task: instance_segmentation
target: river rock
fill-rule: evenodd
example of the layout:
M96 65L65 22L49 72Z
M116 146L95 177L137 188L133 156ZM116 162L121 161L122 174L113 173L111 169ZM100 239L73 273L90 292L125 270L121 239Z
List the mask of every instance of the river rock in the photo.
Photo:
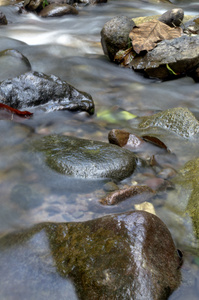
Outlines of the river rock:
M120 180L129 176L133 173L136 166L136 156L130 151L108 143L77 138L58 135L50 135L34 142L34 149L44 153L46 162L49 167L59 173L67 175L76 178L91 179L110 178L116 180Z
M101 32L101 42L104 53L108 56L111 61L113 61L116 53L120 50L124 50L128 48L129 46L129 34L132 29L135 25L134 21L130 18L125 16L116 16L105 24Z
M28 72L26 73L14 78L2 81L0 84L0 94L1 102L10 106L14 108L19 109L26 107L38 106L42 109L48 112L59 110L82 111L86 111L90 114L94 114L94 103L91 96L85 92L81 92L66 82L61 80L60 78L54 75L47 75L43 73L33 72Z
M140 121L139 128L143 129L150 128L154 128L154 129L158 127L167 130L176 134L186 139L195 138L198 136L199 130L199 123L198 121L192 113L186 108L176 107L178 108L172 108L158 113L148 117L144 117L142 121L141 122Z
M0 73L0 79L1 81L6 79L15 77L20 75L31 70L31 65L29 61L23 54L18 51L14 49L6 49L8 50L1 51L0 54L0 69L5 71ZM14 65L14 69L13 67Z
M6 17L3 13L3 12L0 11L0 25L7 25L8 21L7 23L7 18Z
M183 214L185 217L187 213L191 218L194 230L195 236L196 234L197 239L199 239L199 201L198 203L199 195L199 188L198 184L199 180L199 157L188 162L179 170L178 175L174 178L173 182L181 188L178 188L178 198L176 198L176 202L175 204L177 208L181 215ZM199 253L199 247L198 249L198 255Z
M42 4L44 0L25 0L24 3L24 8L28 11L34 11L42 7Z
M105 299L109 300L120 299L132 299L136 300L141 299L167 299L170 294L176 289L180 282L180 261L170 233L162 221L154 215L143 211L136 211L117 215L109 216L83 223L49 226L50 231L49 236L52 252L56 262L58 270L62 276L70 275L75 285L77 293L80 299Z
M184 17L184 13L183 9L179 8L176 8L169 10L165 12L165 13L160 16L158 20L166 24L171 27L173 27L180 26Z
M145 72L148 76L161 79L166 79L173 78L184 75L191 71L192 69L196 68L199 63L199 36L190 36L184 35L180 37L170 40L165 40L161 42L152 50L148 52L144 55L136 56L132 61L130 65L134 70L141 71Z
M40 11L38 15L42 17L56 17L65 15L70 14L78 14L78 10L72 6L67 4L58 4L54 3L49 5L48 5Z
M155 215L142 211L131 211L131 212L115 215L111 215L90 221L74 223L47 223L37 225L25 232L8 235L1 239L0 244L1 281L0 286L1 293L8 295L10 287L16 285L16 280L8 280L2 272L6 270L6 264L10 266L9 270L13 268L14 272L10 272L12 278L17 273L17 283L23 289L24 282L26 286L26 298L30 300L27 293L37 295L37 289L33 288L39 281L41 286L41 277L44 271L47 276L55 272L55 268L59 275L67 281L71 280L77 293L78 299L111 300L119 299L124 300L128 299L133 300L145 299L150 300L166 300L179 285L181 278L180 267L182 263L169 231L163 222ZM23 276L27 269L31 271L30 276ZM45 294L49 298L51 289L46 289ZM57 276L54 276L58 287ZM37 278L37 269L40 271ZM53 297L49 299L58 299ZM31 299L39 299L33 297Z

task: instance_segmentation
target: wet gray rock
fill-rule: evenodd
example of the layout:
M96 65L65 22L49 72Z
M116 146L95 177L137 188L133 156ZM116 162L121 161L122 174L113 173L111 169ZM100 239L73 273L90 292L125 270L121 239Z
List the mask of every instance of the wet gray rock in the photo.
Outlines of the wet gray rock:
M60 78L54 75L47 75L42 73L34 72L28 72L26 73L14 78L2 81L0 84L0 94L1 102L10 106L14 108L19 109L26 107L38 106L42 109L48 112L59 110L82 111L86 111L90 114L94 114L94 103L91 96L85 92L81 92L66 82L61 80Z
M129 176L133 173L136 166L136 156L130 151L108 143L77 138L57 135L50 135L34 142L34 147L37 151L44 152L47 165L52 169L62 174L77 178L90 179L110 178L116 180L120 180Z
M6 17L3 13L3 12L0 11L0 25L7 25L8 21L7 23L7 18Z
M157 78L162 79L168 79L173 78L187 74L191 70L197 67L199 63L199 36L190 36L184 35L178 38L170 40L165 40L161 42L152 50L148 52L142 56L137 56L132 60L131 65L134 70L141 71L145 72L148 76ZM175 76L169 69L169 68L177 74Z
M40 11L38 15L42 17L56 17L65 15L70 14L78 14L78 10L73 7L73 6L66 4L58 4L54 3L49 5L48 5L43 9Z
M198 121L192 113L186 108L176 107L178 108L172 108L158 113L148 117L144 117L140 124L139 123L139 128L143 129L150 128L154 128L154 129L158 127L162 129L169 130L167 131L172 132L186 139L195 138L193 137L198 137L199 131L199 123Z
M165 12L165 13L160 16L158 20L162 22L171 27L173 27L180 26L182 22L184 17L184 13L183 9L179 8L175 8L170 10L169 10Z
M1 51L0 54L0 69L5 71L0 73L0 79L1 81L9 78L14 78L12 77L18 76L31 70L31 65L29 61L23 54L16 50L12 49L6 49L8 50ZM14 69L13 67L14 65Z
M182 261L178 254L169 231L163 222L156 216L143 211L134 211L126 213L106 216L101 218L85 222L71 223L47 223L37 225L27 231L16 234L9 234L0 240L0 259L1 267L0 274L2 278L0 285L0 294L7 294L16 280L7 279L6 263L16 271L9 274L18 272L18 284L23 288L24 276L20 276L28 269L32 270L30 276L25 276L27 289L26 296L29 300L28 293L32 295L34 288L41 279L43 269L49 277L49 270L54 273L55 269L51 267L52 262L61 278L72 281L79 299L113 300L117 299L126 300L138 300L142 299L155 300L166 300L179 285L181 280L181 273L180 268ZM32 280L33 274L37 274L39 268L39 276ZM45 295L52 293L50 289L46 289ZM48 247L43 247L44 241Z
M113 61L116 53L120 50L124 50L128 48L129 46L129 34L132 29L135 25L134 21L130 18L125 16L116 16L105 24L101 32L101 42L104 53L108 56L111 61Z

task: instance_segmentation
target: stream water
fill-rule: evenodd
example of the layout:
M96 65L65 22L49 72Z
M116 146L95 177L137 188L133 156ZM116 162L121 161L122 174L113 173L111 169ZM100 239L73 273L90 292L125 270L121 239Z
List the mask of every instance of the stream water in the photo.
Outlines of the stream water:
M107 4L95 6L82 6L79 10L79 15L56 18L43 19L31 13L25 14L19 14L17 5L0 0L0 10L7 16L8 26L0 26L0 37L5 37L4 43L0 45L0 50L11 46L11 38L21 42L13 41L15 48L28 58L34 71L57 75L80 90L90 93L94 99L96 112L94 116L90 117L83 113L58 112L46 115L42 112L35 110L34 118L24 122L28 127L19 124L13 127L12 122L4 121L0 135L1 140L0 185L1 190L0 231L2 235L20 228L27 228L37 223L50 221L55 222L82 221L98 217L115 212L125 211L133 207L128 203L114 210L108 208L104 209L98 204L98 200L101 196L100 191L93 193L87 186L80 191L74 186L69 190L64 187L64 178L54 173L44 181L42 171L22 149L21 142L35 134L59 133L96 140L107 141L108 132L113 128L130 129L132 124L124 119L117 119L117 112L123 110L127 111L137 116L149 115L173 107L187 107L199 118L199 85L188 77L166 82L144 78L131 70L121 68L111 63L103 54L100 41L100 32L105 22L117 15L126 15L132 17L160 14L176 5L180 6L185 10L185 14L194 15L199 14L199 2L178 0L172 3L153 1L110 0ZM170 299L188 299L193 300L199 298L199 258L191 252L186 252L183 273L183 281L181 289L172 295ZM160 200L153 203L157 212L172 232L175 241L184 251L180 237L181 233L175 222L170 222L171 214L163 208L163 204ZM178 162L180 166L189 158L195 157L195 152L188 148L182 148L178 141L173 141L177 150ZM16 299L34 299L25 294L12 294L11 290L7 296L0 292L0 300ZM62 292L72 289L69 283L65 286L64 280L57 275L55 279ZM6 268L7 274L0 274L10 280L14 278L11 262ZM22 198L30 194L38 201L25 206ZM111 111L115 120L105 119L106 111ZM43 277L43 285L49 286L50 279ZM13 133L13 129L17 132L14 139L9 138L9 132ZM48 299L56 299L52 292ZM61 293L59 299L66 299ZM36 299L47 299L40 296ZM32 270L26 270L28 275ZM48 243L44 241L46 248Z

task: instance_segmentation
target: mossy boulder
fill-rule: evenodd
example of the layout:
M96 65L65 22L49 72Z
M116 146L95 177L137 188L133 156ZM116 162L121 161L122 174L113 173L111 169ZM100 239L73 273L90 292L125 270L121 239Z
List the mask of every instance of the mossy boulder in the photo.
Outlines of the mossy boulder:
M36 286L41 290L41 281L44 270L48 276L56 271L60 275L60 279L54 276L57 285L63 279L72 281L79 299L91 300L113 300L118 299L125 300L129 299L138 300L143 299L156 300L166 300L179 285L181 280L181 273L180 268L182 261L175 246L170 233L164 223L155 215L142 211L133 211L126 213L109 216L81 223L52 223L40 224L19 234L9 234L0 240L0 262L3 269L12 261L10 268L17 271L17 281L19 286L26 286L26 296L34 295L38 300ZM12 280L7 280L0 271L2 279L0 285L1 295L9 294L10 287L15 286ZM55 299L51 294L52 287L45 291L46 298ZM27 269L31 269L30 277L24 275ZM4 256L12 252L12 257L7 256L7 261ZM39 271L39 278L33 276ZM64 297L68 296L66 290Z
M188 214L191 218L193 226L193 229L197 239L199 239L199 184L199 158L198 158L191 160L185 164L183 168L181 168L179 172L177 177L174 179L174 183L177 185L178 189L178 199L176 205L181 213L181 214L185 216Z
M155 132L156 128L159 128L164 129L168 131L186 139L190 139L198 136L199 130L199 123L197 119L195 117L189 110L189 109L181 107L176 107L178 108L171 108L148 117L144 117L140 123L139 126L140 129L146 129L153 128Z

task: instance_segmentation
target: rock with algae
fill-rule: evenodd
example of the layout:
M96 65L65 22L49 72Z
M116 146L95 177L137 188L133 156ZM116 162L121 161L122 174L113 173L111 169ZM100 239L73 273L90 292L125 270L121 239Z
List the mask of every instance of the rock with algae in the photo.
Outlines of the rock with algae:
M133 152L108 143L77 138L68 136L55 135L51 135L35 141L33 148L44 153L46 162L49 167L59 173L67 175L74 178L91 179L110 178L116 180L121 180L131 175L134 171L137 159Z
M140 129L153 128L159 128L167 130L180 136L186 139L188 139L193 138L197 136L199 132L199 123L193 114L187 108L177 107L178 108L173 108L160 112L149 117L144 118L139 125Z
M138 300L142 299L155 300L166 300L170 295L180 284L181 276L180 268L181 262L170 233L164 223L155 215L142 211L133 211L126 213L106 216L98 219L80 223L45 223L37 225L25 232L9 235L0 240L0 250L9 251L9 247L13 249L14 244L18 243L27 245L27 240L33 241L41 232L47 240L51 251L51 255L58 273L62 278L69 279L73 282L79 299L91 300L113 300L117 299L130 300ZM38 256L42 259L39 267L42 271L45 260L49 261L49 255L40 252L36 255L34 254L35 249L29 247L27 251L34 253L30 257L26 252L24 268L29 264L33 264L33 260L38 260ZM9 288L13 283L8 280L6 282L0 281L5 292L5 285ZM26 286L31 286L32 282L28 282L29 278L26 278ZM17 269L18 260L14 260L15 269ZM35 245L42 245L41 241L35 241ZM51 295L47 295L48 299L51 299ZM20 278L23 282L24 275ZM21 267L21 271L23 274L23 268ZM32 271L35 272L35 266ZM30 287L30 293L33 291ZM28 257L30 261L26 261Z
M199 238L199 200L198 202L199 196L199 158L197 158L187 162L181 170L179 171L178 176L174 179L174 183L178 185L180 187L179 191L179 198L178 202L185 202L179 204L179 208L181 205L181 210L184 215L188 214L191 217L193 226L194 232L198 240Z

